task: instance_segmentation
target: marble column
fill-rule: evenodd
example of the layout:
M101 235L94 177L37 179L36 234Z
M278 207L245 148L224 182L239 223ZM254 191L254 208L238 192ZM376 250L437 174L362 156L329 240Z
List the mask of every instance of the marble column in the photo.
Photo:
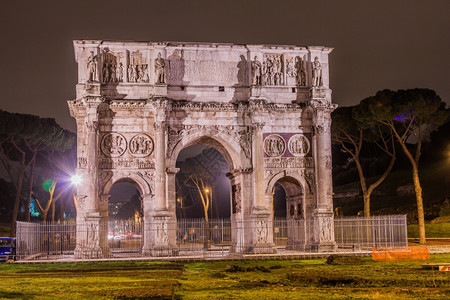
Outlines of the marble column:
M331 151L331 113L337 106L324 100L311 100L310 103L314 113L313 122L315 125L314 131L315 149L316 187L316 208L313 214L314 220L314 235L315 245L319 252L328 251L333 251L336 246L334 238L334 222L332 192L332 174Z
M156 121L155 124L155 211L167 211L166 188L166 175L165 171L166 167L165 162L165 147L166 143L165 138L165 121Z
M78 142L82 143L78 149L81 149L86 158L86 167L77 170L82 177L82 182L77 191L77 196L79 199L83 198L83 202L82 207L84 218L79 224L77 221L77 246L75 250L75 258L98 258L103 256L103 252L100 246L101 222L102 217L99 212L98 202L97 165L98 162L97 151L99 145L98 138L99 126L97 109L101 102L101 99L97 97L83 99L83 103L86 109L86 114L84 117L84 123L86 130L83 134L78 136ZM83 154L77 153L78 157L82 157Z
M254 144L253 163L254 183L254 194L255 196L253 205L255 210L267 210L266 206L264 188L264 154L263 150L264 146L263 135L263 130L264 124L260 123L255 123Z
M276 249L273 240L273 223L268 205L265 195L264 174L264 151L263 131L264 123L255 123L253 158L254 195L254 199L252 213L252 221L250 225L253 233L253 238L251 244L246 247L246 252L257 253L276 253Z

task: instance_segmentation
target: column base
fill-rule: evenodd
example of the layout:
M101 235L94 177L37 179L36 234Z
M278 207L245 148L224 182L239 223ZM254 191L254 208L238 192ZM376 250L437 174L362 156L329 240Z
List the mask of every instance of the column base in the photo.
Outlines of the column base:
M164 246L160 245L158 246L154 246L153 248L149 249L143 249L142 252L142 256L153 257L161 257L178 256L179 252L179 251L178 247L174 246Z
M156 83L154 86L154 95L157 96L167 96L167 84L161 83Z
M273 242L273 224L270 213L265 207L254 207L253 211L252 220L251 225L252 223L253 238L251 244L244 247L244 253L261 254L272 254L277 253L275 244Z
M295 242L289 243L289 241L285 248L287 250L304 251L306 250L306 244L303 242Z
M256 243L258 244L248 246L245 248L244 253L249 254L275 254L277 253L276 246L274 243Z
M331 243L323 242L319 244L313 244L312 247L313 252L323 253L328 252L336 252L337 247L336 243Z
M102 258L104 257L102 249L99 247L91 249L90 249L86 247L77 247L75 250L74 255L75 259L97 259Z
M322 99L326 98L326 89L322 87L314 87L310 89L310 92L311 98L316 99Z
M152 222L148 224L144 228L144 246L142 250L142 255L145 256L157 257L178 256L179 250L176 244L176 223L170 222L171 214L165 209L156 211L152 217Z
M312 249L317 252L335 252L337 246L335 242L334 231L334 215L331 209L327 207L320 207L316 209L313 215L314 217L314 229L315 241L312 245Z

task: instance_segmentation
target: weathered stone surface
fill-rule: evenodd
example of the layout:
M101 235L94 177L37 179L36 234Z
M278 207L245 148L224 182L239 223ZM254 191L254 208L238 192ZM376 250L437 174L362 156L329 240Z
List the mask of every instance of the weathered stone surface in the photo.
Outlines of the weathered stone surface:
M295 219L302 218L313 219L319 228L305 239L319 250L334 248L334 231L330 224L333 216L331 170L330 114L336 105L331 103L331 91L329 87L328 55L332 49L324 47L309 47L266 45L246 45L166 42L162 43L76 40L74 44L78 71L77 97L68 102L71 114L77 121L78 149L78 172L88 181L78 188L79 206L77 220L79 226L88 226L91 231L108 218L107 205L102 204L114 182L125 179L135 181L143 199L145 229L143 251L145 255L176 255L175 212L175 180L177 156L182 149L194 144L203 144L213 147L223 155L229 166L232 195L233 250L274 253L272 192L277 181L286 191L289 214ZM89 238L81 235L77 252L78 257L107 255L108 249L102 246L103 237L90 233ZM297 244L293 232L288 240L291 245ZM93 213L97 213L99 217L93 218Z

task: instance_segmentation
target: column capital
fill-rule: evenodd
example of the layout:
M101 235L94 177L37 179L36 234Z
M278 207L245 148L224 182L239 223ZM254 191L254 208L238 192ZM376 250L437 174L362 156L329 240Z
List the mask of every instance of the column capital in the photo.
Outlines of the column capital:
M166 169L166 173L172 175L173 175L177 174L180 170L180 168L168 167Z
M253 124L255 129L258 130L262 130L265 125L265 123L263 122L254 122Z
M229 171L226 175L229 179L231 179L239 175L244 174L249 174L253 172L253 168L240 168L238 169L234 169Z
M338 106L337 104L332 103L328 102L330 101L317 99L313 99L308 102L311 107L316 111L322 111L328 113L330 113L335 110Z
M154 123L154 127L156 132L160 132L165 131L166 127L166 122L164 121L157 121Z

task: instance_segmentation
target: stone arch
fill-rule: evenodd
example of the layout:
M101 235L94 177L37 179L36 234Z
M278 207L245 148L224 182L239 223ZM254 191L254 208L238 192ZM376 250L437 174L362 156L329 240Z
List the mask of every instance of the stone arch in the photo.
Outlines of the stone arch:
M152 195L152 191L151 184L141 175L134 172L126 172L128 173L121 172L117 172L108 180L102 188L102 192L105 196L109 194L112 187L115 183L122 182L129 182L135 184L142 198L145 195Z
M179 154L183 149L196 144L201 144L212 147L218 151L226 160L230 170L240 168L245 165L242 161L242 157L240 153L240 148L239 144L235 141L230 136L220 132L213 134L205 130L201 130L190 134L180 139L174 147L170 157L168 159L168 167L175 167L177 158Z
M308 183L305 179L297 174L294 173L294 174L283 171L273 176L268 182L265 191L266 195L271 195L273 189L276 182L285 177L287 178L291 178L296 181L302 190L304 194L307 193L312 193L312 192ZM289 186L294 183L291 182L291 183L287 185Z
M305 213L305 191L304 184L302 185L300 180L296 178L290 174L286 174L286 172L281 172L274 177L271 186L271 188L265 193L270 192L270 196L265 197L270 200L272 208L274 204L273 202L274 188L276 183L280 184L283 189L285 193L286 205L286 210L287 216L285 217L303 218ZM272 212L275 213L275 211Z

